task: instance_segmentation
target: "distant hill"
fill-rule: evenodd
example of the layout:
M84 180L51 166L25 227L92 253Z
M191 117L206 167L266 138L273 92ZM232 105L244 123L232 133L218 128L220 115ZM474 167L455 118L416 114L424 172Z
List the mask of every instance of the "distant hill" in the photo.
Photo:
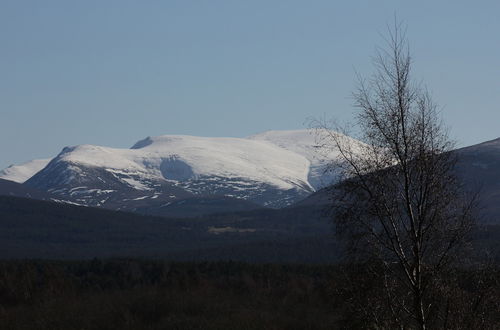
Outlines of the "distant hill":
M459 174L463 179L468 189L472 192L479 192L483 218L483 222L488 223L500 224L500 138L475 145L459 149L456 151L459 157L457 169Z
M0 258L79 259L117 257L140 257L187 261L220 260L234 260L252 262L295 263L331 263L339 260L339 247L333 233L333 227L321 208L314 206L279 209L264 209L242 212L209 215L204 217L187 219L146 216L131 213L7 196L0 196ZM488 226L478 230L476 246L489 249L499 259L500 226Z
M472 193L479 193L480 211L480 222L486 224L493 224L500 225L500 138L494 140L463 148L453 151L458 157L458 161L456 167L457 174L464 184L465 191ZM322 206L326 208L331 202L332 195L331 188L326 187L293 204L292 207Z
M157 206L152 206L138 207L133 211L142 214L166 217L179 217L183 218L188 217L196 217L205 216L211 214L248 211L267 208L243 199L239 199L225 196L211 195L204 196L196 196L183 199L179 199Z
M2 179L0 179L0 195L8 196L23 197L44 200L49 200L55 196L52 195L44 191L35 188L29 187L13 181Z
M146 216L131 213L7 196L0 196L0 258L25 258L70 259L116 257L139 257L162 258L177 260L212 260L227 259L255 262L276 262L321 263L334 261L337 257L337 251L329 223L307 210L257 210L248 212L214 215L202 218L181 219Z

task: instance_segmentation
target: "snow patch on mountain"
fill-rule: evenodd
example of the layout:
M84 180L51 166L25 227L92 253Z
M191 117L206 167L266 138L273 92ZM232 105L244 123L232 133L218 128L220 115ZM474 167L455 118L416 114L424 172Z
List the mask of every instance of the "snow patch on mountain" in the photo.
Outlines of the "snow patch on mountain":
M36 159L17 165L12 165L0 171L0 179L10 180L19 183L23 183L45 167L49 163L51 159Z
M354 139L333 131L304 129L302 130L282 130L278 131L274 130L268 131L247 137L249 139L267 142L298 154L306 158L310 162L310 166L308 174L308 182L316 191L333 183L338 179L338 175L332 167L332 161L338 160L340 156L331 143L331 137L335 135L345 139L352 147L354 151L360 152L363 145L360 141Z

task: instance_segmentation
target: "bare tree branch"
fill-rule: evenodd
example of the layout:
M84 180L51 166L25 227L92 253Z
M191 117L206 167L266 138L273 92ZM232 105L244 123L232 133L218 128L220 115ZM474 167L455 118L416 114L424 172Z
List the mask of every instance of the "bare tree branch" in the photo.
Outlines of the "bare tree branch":
M386 292L387 305L395 323L403 327L425 329L429 327L433 288L434 284L444 285L446 278L445 273L454 263L459 261L459 250L465 247L468 235L473 227L475 202L467 199L454 172L456 160L452 151L454 144L450 139L437 113L437 107L427 90L412 80L411 75L412 62L406 36L406 31L397 20L386 38L387 48L378 50L374 59L375 72L369 80L358 76L358 86L353 94L354 104L357 110L355 126L359 129L364 146L354 148L351 140L336 126L333 131L324 122L316 126L323 144L336 150L341 159L331 166L341 173L344 180L334 188L334 219L338 233L344 237L357 255L369 259L377 260L383 265L381 279ZM380 318L375 314L376 322L380 323Z

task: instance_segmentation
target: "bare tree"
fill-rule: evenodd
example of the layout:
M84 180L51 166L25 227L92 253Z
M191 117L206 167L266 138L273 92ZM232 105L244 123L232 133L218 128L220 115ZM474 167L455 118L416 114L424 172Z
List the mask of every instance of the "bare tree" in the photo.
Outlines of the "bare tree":
M349 138L326 129L328 125L320 124L319 131L323 144L336 150L341 160L332 165L343 174L343 181L334 188L334 220L339 234L346 239L353 256L373 261L370 269L383 289L380 306L365 306L373 311L373 321L382 327L392 327L425 329L439 320L445 325L446 310L444 294L450 266L459 261L474 223L475 199L466 195L454 172L455 159L453 145L438 115L437 107L427 90L412 80L411 73L411 59L405 33L400 24L389 30L386 48L378 51L374 59L375 73L368 79L359 78L359 84L353 95L357 112L355 127L360 139L365 145L353 145ZM385 321L374 311L378 308L389 314Z

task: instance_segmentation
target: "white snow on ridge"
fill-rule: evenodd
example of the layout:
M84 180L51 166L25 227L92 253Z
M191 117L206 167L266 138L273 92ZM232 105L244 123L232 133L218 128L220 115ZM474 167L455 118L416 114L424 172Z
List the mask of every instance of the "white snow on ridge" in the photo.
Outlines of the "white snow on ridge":
M61 161L70 163L68 180L80 176L81 169L78 165L102 168L135 189L140 190L150 190L146 183L161 180L180 182L196 179L202 177L206 180L221 178L230 179L233 185L239 189L252 182L259 182L277 187L284 190L296 188L312 191L321 188L335 180L335 173L325 173L327 166L332 159L338 158L337 153L320 147L315 134L308 129L283 131L268 131L245 138L203 137L180 135L166 135L147 138L137 142L131 149L112 148L92 145L81 145L65 148L54 160L54 165ZM22 183L46 166L50 159L41 159L18 165L14 165L0 172L0 178ZM361 142L351 139L355 145Z
M182 181L203 176L218 176L232 179L241 178L266 183L284 189L288 189L310 187L307 180L310 162L304 156L269 143L262 141L240 138L221 138L174 135L165 135L148 139L148 142L132 149L123 149L111 148L89 145L82 145L65 149L55 160L60 161L65 161L76 164L104 168L114 173L120 173L153 179L164 179L178 181Z
M333 148L328 148L323 145L329 141L329 135L339 135L346 139L354 148L358 148L363 144L359 141L336 132L323 130L324 131L315 131L307 129L301 130L290 130L268 131L247 137L249 139L263 141L267 141L268 142L299 154L305 157L313 164L323 163L339 157L338 152Z
M253 135L248 137L248 139L262 141L266 141L283 148L299 154L305 157L313 163L318 158L318 154L315 150L316 142L316 137L312 131L305 129L301 130L290 130L268 131Z
M132 187L137 190L151 190L151 189L140 182L131 178L123 178L122 180L124 181Z
M35 159L22 164L16 165L12 165L0 171L0 179L10 180L19 183L23 183L35 174L41 170L49 163L51 159Z
M330 184L337 179L337 174L329 170L328 168L332 161L338 159L339 155L335 148L329 148L323 145L328 143L330 139L329 135L339 135L340 133L329 131L315 131L307 129L300 130L290 130L268 131L247 137L249 139L267 142L296 153L308 159L311 165L310 166L308 176L308 181L315 189L319 189ZM346 138L346 141L352 145L354 150L361 152L361 142L352 138L342 135L342 138Z

